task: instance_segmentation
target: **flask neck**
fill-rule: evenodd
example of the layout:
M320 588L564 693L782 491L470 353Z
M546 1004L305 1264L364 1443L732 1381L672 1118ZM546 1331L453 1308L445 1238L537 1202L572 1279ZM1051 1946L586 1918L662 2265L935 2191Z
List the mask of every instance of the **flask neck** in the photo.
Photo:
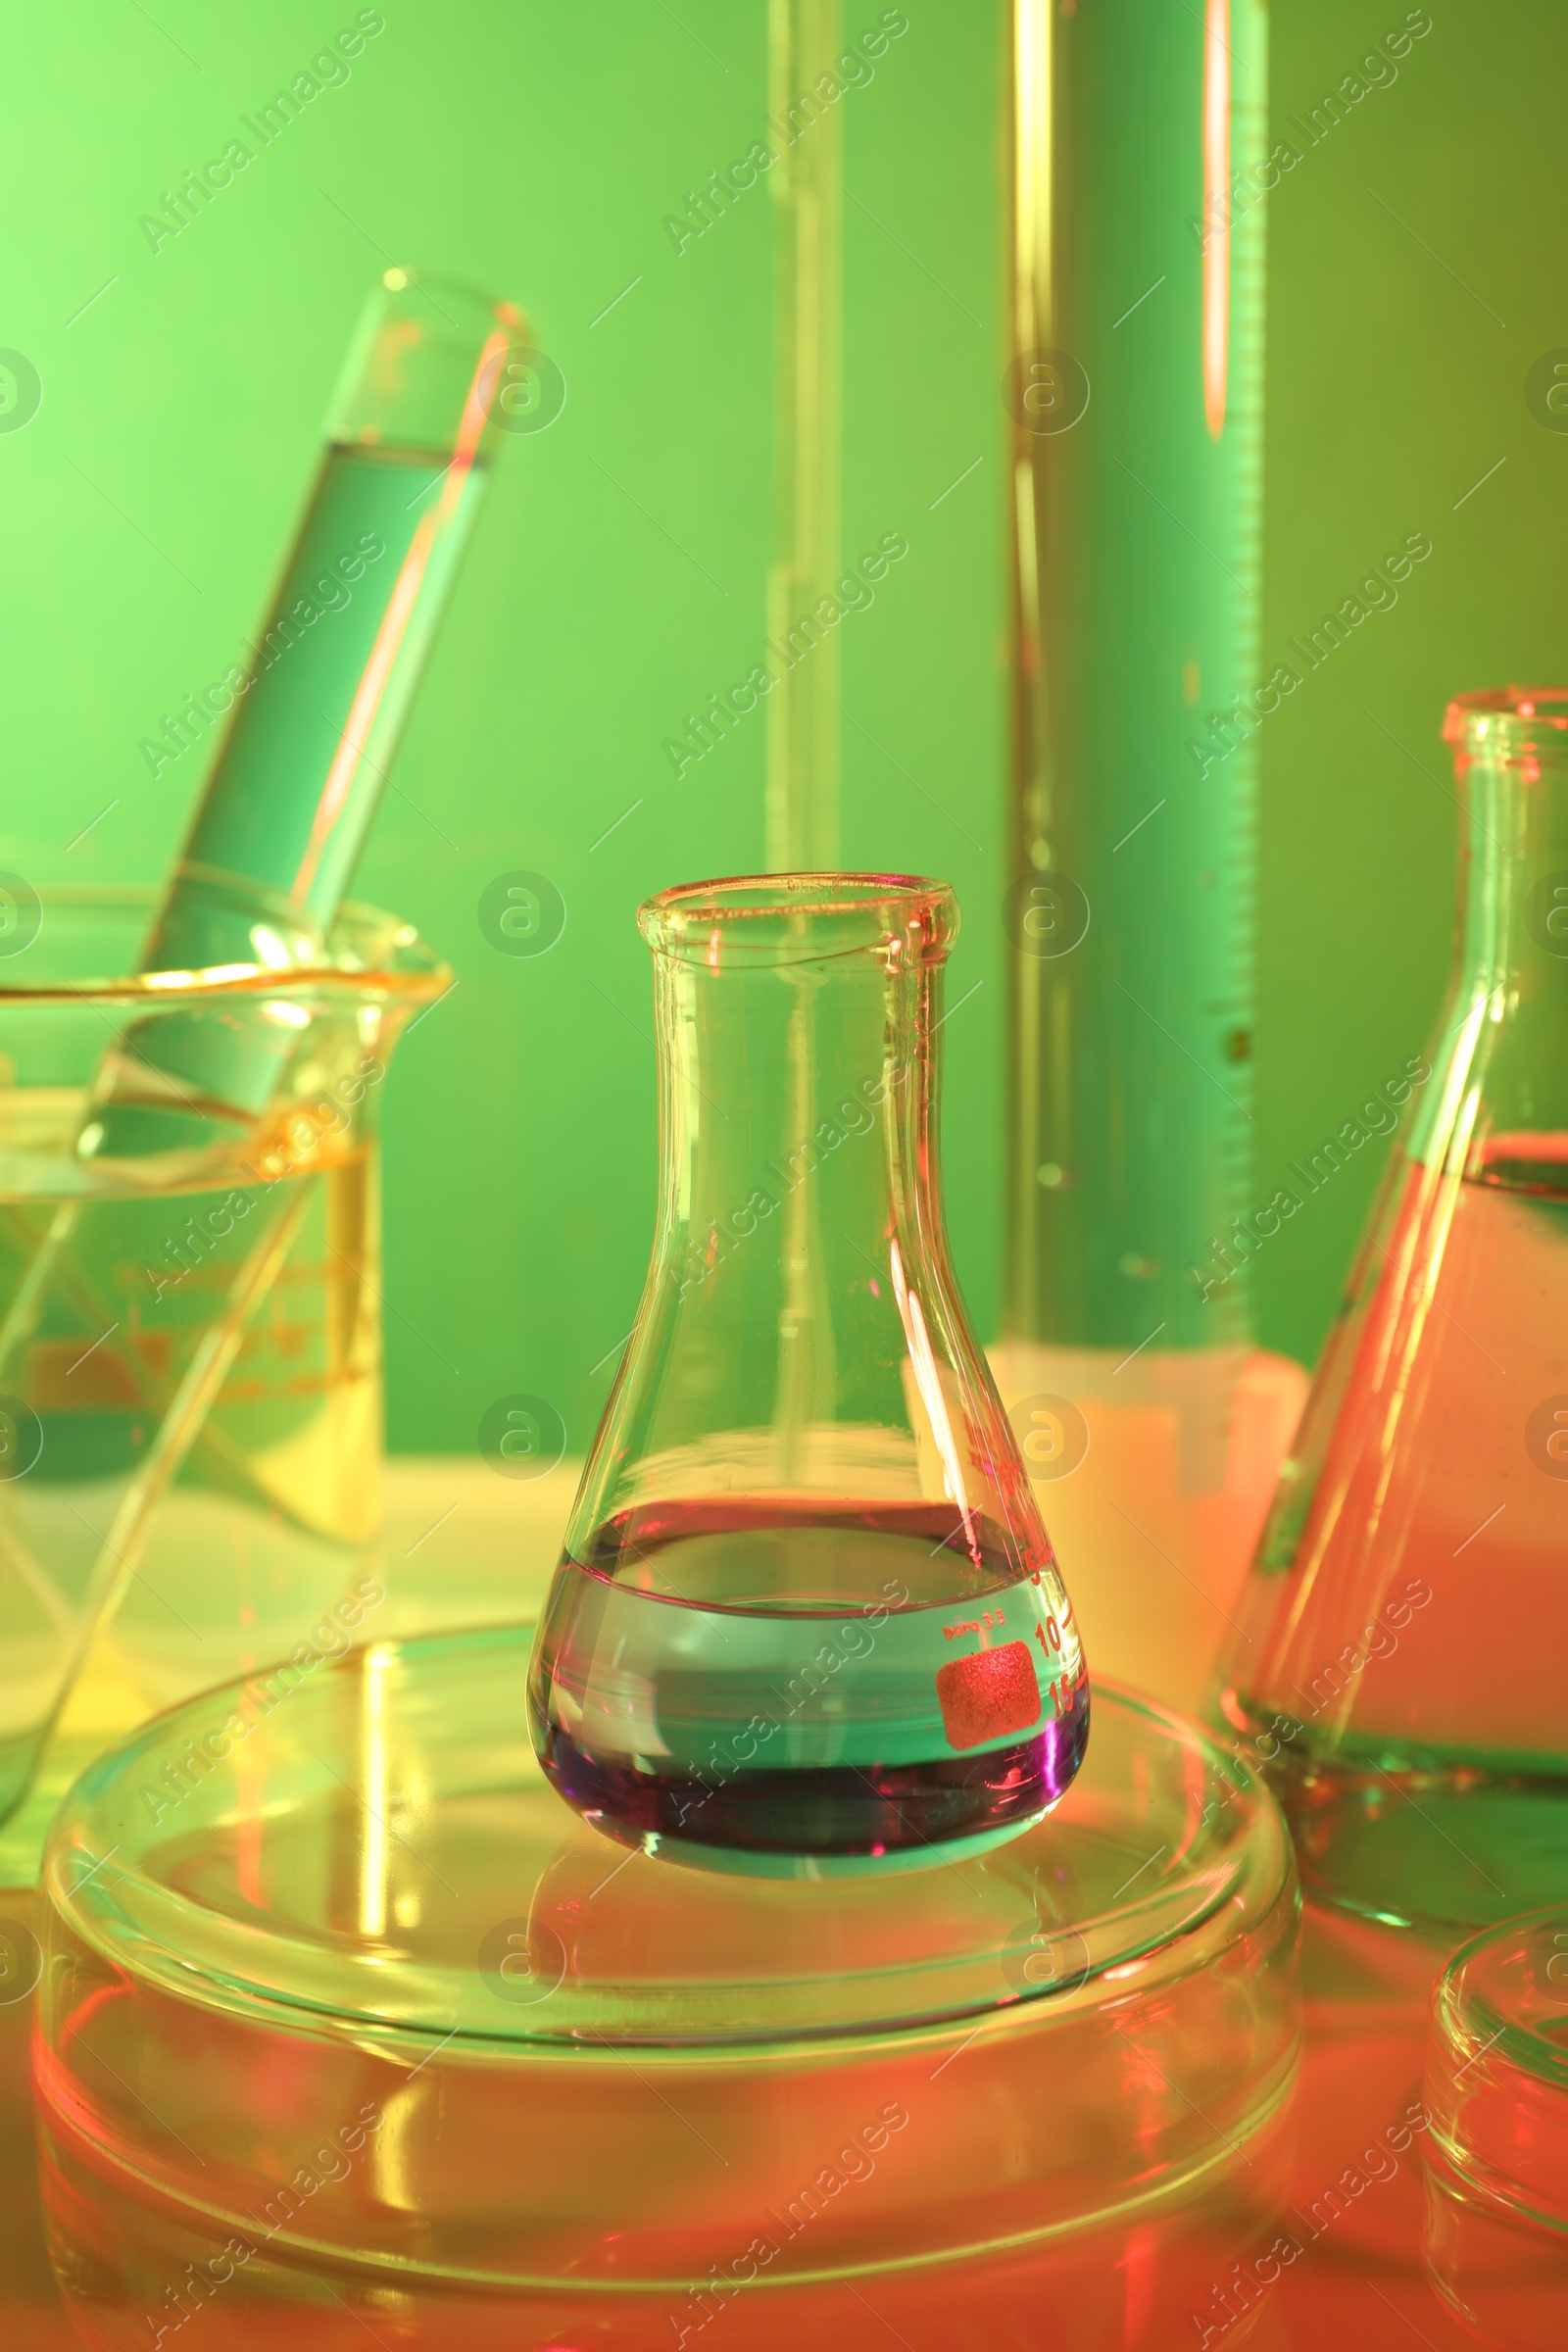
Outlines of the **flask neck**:
M742 971L660 956L657 959L662 1142L661 1240L684 1281L699 1280L781 1213L787 1272L800 1277L847 1244L873 1278L890 1276L889 1240L925 1250L941 1235L938 1168L932 1128L933 1059L941 967L858 958ZM817 1227L818 1178L831 1165L835 1207L848 1218L829 1250Z
M658 1225L649 1280L567 1534L572 1558L596 1561L701 1525L806 1526L908 1542L975 1592L1049 1564L1050 1544L952 1274L942 1220L935 1129L941 969L957 925L951 890L915 877L784 875L687 885L645 904L638 920L655 953L660 1059L662 1174Z
M1568 712L1540 709L1530 696L1501 710L1486 707L1502 698L1477 697L1451 707L1446 732L1452 746L1466 818L1460 884L1458 977L1471 996L1506 988L1533 1002L1547 998L1568 1007Z
M1568 1015L1568 694L1512 688L1461 699L1449 708L1445 733L1452 748L1467 821L1462 856L1454 983L1431 1057L1434 1077L1408 1145L1413 1158L1494 1182L1538 1185L1548 1162L1555 1191L1568 1138L1568 1058L1562 1051Z

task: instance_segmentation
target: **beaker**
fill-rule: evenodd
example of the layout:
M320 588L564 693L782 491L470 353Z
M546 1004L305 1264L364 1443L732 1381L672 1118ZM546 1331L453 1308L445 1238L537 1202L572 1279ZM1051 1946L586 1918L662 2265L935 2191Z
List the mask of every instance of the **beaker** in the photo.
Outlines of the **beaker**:
M342 908L326 955L292 973L127 973L154 907L150 892L105 890L48 895L24 908L9 960L0 961L0 1821L21 1799L94 1631L133 1583L148 1610L120 1655L111 1730L278 1648L318 1656L349 1643L333 1606L365 1620L366 1549L379 1519L380 1390L378 1202L374 1151L380 1086L398 1033L449 978L406 924L363 906ZM81 1158L74 1146L104 1048L158 1006L245 1050L260 1036L277 1070L274 1094L262 1116L208 1148L117 1163Z
M935 1081L941 975L958 921L949 887L903 875L799 874L684 885L644 904L639 924L655 955L662 1164L655 1249L636 1323L583 1477L529 1679L532 1732L545 1771L564 1798L610 1835L666 1856L765 1875L817 1876L952 1858L1023 1830L1054 1802L1075 1773L1087 1739L1088 1691L1079 1634L1009 1429L968 1325L948 1257L938 1171Z
M1293 1821L1307 1885L1326 1898L1398 1926L1476 1927L1559 1896L1568 1817L1568 1740L1559 1642L1568 1458L1568 691L1512 688L1458 698L1446 716L1466 813L1454 979L1429 1054L1409 1062L1405 1121L1257 1551L1223 1674L1221 1709L1271 1772ZM1324 1149L1335 1165L1365 1138L1358 1128Z

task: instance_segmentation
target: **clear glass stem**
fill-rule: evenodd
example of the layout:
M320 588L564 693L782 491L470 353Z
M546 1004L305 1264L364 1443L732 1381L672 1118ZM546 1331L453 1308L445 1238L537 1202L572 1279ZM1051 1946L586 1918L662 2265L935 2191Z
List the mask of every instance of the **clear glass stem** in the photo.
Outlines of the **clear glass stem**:
M842 361L842 108L801 103L840 53L841 0L771 0L769 24L771 132L781 147L771 171L775 233L775 537L768 591L768 634L775 649L786 649L791 628L830 593L839 567ZM766 860L769 870L826 870L837 863L839 831L840 676L837 633L828 629L793 666L788 660L767 701Z

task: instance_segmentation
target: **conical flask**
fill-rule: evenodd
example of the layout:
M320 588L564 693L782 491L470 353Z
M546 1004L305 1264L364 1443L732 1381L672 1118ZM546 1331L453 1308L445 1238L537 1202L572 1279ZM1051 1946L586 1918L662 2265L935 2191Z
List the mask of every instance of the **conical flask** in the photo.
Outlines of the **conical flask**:
M1012 1837L1050 1809L1075 1774L1088 1738L1088 1686L1073 1615L1009 1428L962 1307L948 1256L938 1171L934 1084L942 968L957 929L949 887L900 875L789 874L681 886L645 903L638 917L655 961L662 1164L655 1248L637 1321L588 1462L533 1655L528 1701L533 1740L552 1784L588 1820L622 1842L707 1867L778 1877L819 1877L951 1860Z
M1324 1897L1392 1924L1451 1932L1560 1899L1568 1832L1568 1716L1563 1660L1568 1482L1568 691L1509 689L1459 698L1446 714L1466 814L1454 982L1430 1051L1409 1060L1406 1118L1254 1560L1219 1703L1286 1799L1307 1883ZM1336 1145L1298 1172L1300 1197L1331 1177Z

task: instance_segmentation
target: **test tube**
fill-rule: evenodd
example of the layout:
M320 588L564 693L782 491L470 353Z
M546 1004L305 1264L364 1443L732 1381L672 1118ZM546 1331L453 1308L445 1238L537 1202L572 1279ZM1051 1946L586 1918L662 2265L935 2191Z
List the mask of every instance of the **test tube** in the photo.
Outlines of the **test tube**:
M514 411L529 369L523 322L514 307L431 276L394 267L371 293L331 404L317 481L249 665L226 673L227 717L189 834L142 954L141 969L172 974L235 965L285 970L318 957L366 835L483 495L498 432L518 426ZM106 1061L77 1147L84 1160L121 1160L199 1144L264 1110L295 1041L293 1030L267 1022L265 1003L245 1028L179 1011L138 1020Z
M1266 17L1257 0L1207 0L1152 15L1133 0L1075 10L1067 0L1012 0L1010 103L1012 354L1003 384L1011 425L1010 1064L1004 1336L997 1366L1098 1666L1196 1706L1304 1390L1300 1369L1253 1348L1245 1250L1228 1248L1252 1207L1257 700L1260 673L1263 258L1270 166L1265 156Z

